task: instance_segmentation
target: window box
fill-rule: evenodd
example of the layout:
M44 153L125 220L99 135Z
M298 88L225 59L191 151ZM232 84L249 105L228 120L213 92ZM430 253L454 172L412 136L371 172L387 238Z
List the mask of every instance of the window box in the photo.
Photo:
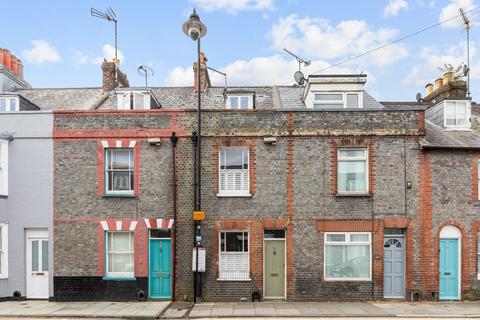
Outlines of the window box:
M126 279L134 278L134 233L127 231L108 231L105 238L106 244L106 277L111 280Z
M109 193L107 194L103 194L102 197L105 198L137 198L137 196L132 193L125 194L117 193Z
M367 148L342 148L337 150L337 195L346 196L365 196L369 194L368 185L368 157Z
M372 276L371 241L371 233L361 232L342 233L340 232L327 232L324 238L324 277L325 281L371 281Z
M219 164L219 191L217 195L223 197L247 197L251 196L250 191L249 159L249 147L229 147L220 149Z
M248 231L221 231L219 235L220 240L219 251L219 276L218 280L225 281L250 281L249 262L249 235Z
M106 276L102 278L102 280L107 281L136 281L136 277L116 277Z

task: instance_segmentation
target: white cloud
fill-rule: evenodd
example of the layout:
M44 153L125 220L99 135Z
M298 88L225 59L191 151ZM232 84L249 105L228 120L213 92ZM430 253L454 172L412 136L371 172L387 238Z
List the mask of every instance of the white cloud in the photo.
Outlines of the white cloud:
M107 61L111 61L114 57L115 59L115 47L109 44L105 44L102 48L102 55L96 57L91 60L92 63L97 64L101 64L104 60L105 58ZM125 58L122 51L118 50L117 54L118 58L122 64L124 62Z
M75 64L83 65L84 64L88 63L90 58L89 59L89 55L77 49L73 49L72 52L73 52L70 58L71 61Z
M423 88L428 83L432 83L437 78L443 76L442 72L438 68L444 67L444 64L452 64L453 66L457 66L466 61L466 49L465 42L461 42L456 45L447 47L443 46L434 48L432 47L426 47L422 48L418 56L420 57L420 63L412 68L410 72L405 79L402 80L402 86L409 87ZM480 62L476 57L475 43L471 43L470 54L471 52L471 62L470 66L472 79L480 79Z
M50 46L46 40L34 40L31 42L33 46L31 49L22 50L22 55L26 61L35 64L43 64L49 62L59 62L61 59L56 49Z
M451 2L446 6L442 8L439 18L439 22L447 20L458 15L459 15L459 9L462 8L466 11L470 10L476 7L474 0L451 0ZM457 18L450 20L442 25L443 28L463 28L464 25L462 17L457 17ZM467 16L473 24L475 19L474 15L471 13L467 13Z
M269 34L275 49L280 50L286 48L306 57L318 59L337 59L346 58L363 53L371 49L391 41L398 33L396 29L381 28L375 29L362 20L345 20L336 25L331 25L328 20L319 18L300 18L294 14L287 17L279 19L273 26ZM375 63L375 66L385 66L393 63L408 56L408 50L402 45L396 44L383 49L376 51L366 59L362 59L356 62L357 64L362 61L369 65Z
M298 70L298 62L289 58L287 60L284 56L276 55L265 57L256 57L249 60L237 60L219 70L227 74L228 85L262 85L285 84L290 84L294 83L293 76L294 72ZM168 76L165 80L166 85L179 86L193 86L193 70L191 66L185 68L181 67L177 67L170 71ZM305 75L308 76L309 72L313 72L329 66L327 62L319 60L315 60L307 69L304 68ZM209 74L213 84L220 86L224 84L224 77L211 71ZM353 73L352 69L343 67L341 68L333 68L329 71L333 73ZM356 73L361 70L355 70Z
M407 10L409 6L408 7L408 3L404 0L390 0L386 7L384 9L384 17L388 17L397 16L400 11L403 10Z
M193 4L207 11L211 11L224 10L230 14L235 14L241 11L254 11L273 10L275 7L273 0L190 0Z

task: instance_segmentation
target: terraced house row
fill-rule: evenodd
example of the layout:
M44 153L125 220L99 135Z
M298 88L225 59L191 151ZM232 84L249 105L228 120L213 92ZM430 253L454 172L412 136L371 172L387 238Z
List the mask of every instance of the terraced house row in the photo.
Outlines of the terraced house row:
M31 88L3 49L0 58L0 279L0 298L44 298L58 301L164 299L193 301L194 279L192 270L195 146L192 137L196 129L197 89L202 93L202 209L207 213L201 229L207 264L202 275L203 301L252 299L252 295L266 299L307 300L368 300L372 299L455 300L476 298L480 291L480 231L478 106L466 97L466 83L447 74L427 87L427 94L418 102L378 102L364 90L367 75L311 75L304 86L275 86L211 87L205 58L202 54L200 85L191 87L130 87L126 76L120 71L118 61L102 63L103 87L43 89Z

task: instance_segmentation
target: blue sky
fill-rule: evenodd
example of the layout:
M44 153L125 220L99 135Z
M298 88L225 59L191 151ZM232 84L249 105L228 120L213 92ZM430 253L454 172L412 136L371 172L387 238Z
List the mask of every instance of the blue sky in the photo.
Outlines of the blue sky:
M230 85L253 85L274 84L285 85L293 83L293 73L299 67L295 61L281 50L285 47L312 61L312 65L303 70L308 74L458 14L458 7L469 9L479 6L478 0L412 0L338 1L264 0L197 0L175 1L133 0L23 1L19 0L3 3L3 11L17 14L3 15L0 21L0 47L7 48L23 60L26 80L36 87L92 87L101 85L101 72L99 63L104 56L111 57L113 50L113 24L89 16L91 6L101 10L112 7L119 18L119 48L122 59L122 70L126 72L132 85L143 85L143 80L135 70L142 64L152 65L156 75L149 80L151 85L159 86L174 85L191 85L193 81L192 66L196 53L195 44L183 34L181 27L194 6L209 30L202 42L202 48L208 59L208 65L226 72ZM424 85L442 74L438 69L444 63L458 64L466 61L465 35L459 18L436 28L356 60L328 70L323 73L363 72L368 74L367 90L379 100L414 100L416 93L424 91ZM480 63L476 49L479 38L475 22L471 31L471 58L472 94L480 96ZM214 84L222 85L223 79L213 74ZM471 14L470 18L475 21L480 9Z

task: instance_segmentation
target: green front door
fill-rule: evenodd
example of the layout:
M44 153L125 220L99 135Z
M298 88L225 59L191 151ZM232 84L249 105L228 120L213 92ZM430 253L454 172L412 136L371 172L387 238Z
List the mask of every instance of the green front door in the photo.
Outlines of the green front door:
M268 299L285 299L285 239L270 239L264 241L265 245L265 266L264 270L265 278L265 291L264 296Z

